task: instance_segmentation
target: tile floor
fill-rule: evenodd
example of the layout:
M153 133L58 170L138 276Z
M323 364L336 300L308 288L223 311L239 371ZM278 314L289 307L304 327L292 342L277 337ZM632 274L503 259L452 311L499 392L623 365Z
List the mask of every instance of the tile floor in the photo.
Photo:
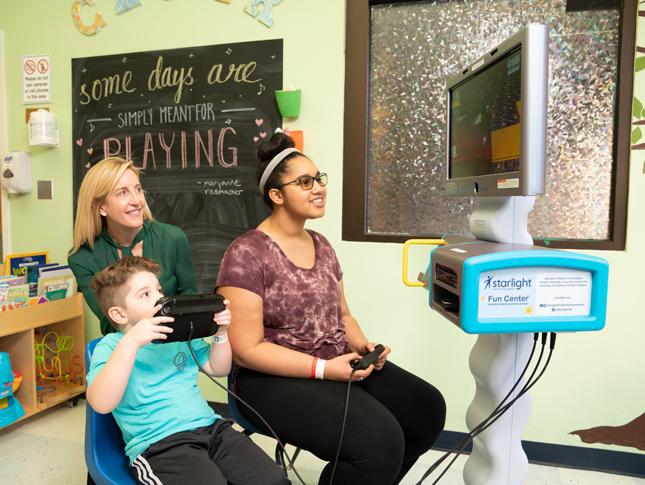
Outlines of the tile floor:
M85 401L81 400L76 408L70 408L62 405L42 413L6 430L0 431L0 484L23 485L84 485L86 481L86 470L83 453ZM534 465L530 465L526 485L645 485L645 479L594 472ZM296 461L296 467L307 485L315 485L324 462L303 451ZM421 477L430 464L440 456L440 452L431 451L422 457L404 480L403 485L412 485ZM462 470L466 457L460 457L439 483L443 485L463 485ZM272 456L275 440L255 435L254 440ZM426 480L424 484L431 484L432 480Z

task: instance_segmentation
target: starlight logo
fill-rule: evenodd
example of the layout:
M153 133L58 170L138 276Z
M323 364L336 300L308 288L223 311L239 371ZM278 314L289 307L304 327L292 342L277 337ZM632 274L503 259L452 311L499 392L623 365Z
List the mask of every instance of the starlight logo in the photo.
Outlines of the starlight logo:
M490 288L492 279L493 279L493 275L489 275L486 279L485 281L485 285L484 289L487 290Z
M517 278L513 277L506 279L495 279L494 275L489 275L484 281L484 290L494 289L515 289L519 291L524 288L532 288L532 278Z

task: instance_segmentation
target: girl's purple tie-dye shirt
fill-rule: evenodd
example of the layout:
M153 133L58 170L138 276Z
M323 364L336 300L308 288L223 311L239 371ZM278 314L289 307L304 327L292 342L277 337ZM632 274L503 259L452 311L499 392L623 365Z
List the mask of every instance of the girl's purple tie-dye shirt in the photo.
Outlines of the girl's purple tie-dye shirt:
M222 261L216 287L231 286L245 289L259 295L263 300L264 337L266 341L326 359L332 358L348 352L341 309L339 283L342 278L342 272L332 246L321 234L309 230L315 245L315 264L310 270L293 265L275 241L259 230L251 230L236 239L227 250Z

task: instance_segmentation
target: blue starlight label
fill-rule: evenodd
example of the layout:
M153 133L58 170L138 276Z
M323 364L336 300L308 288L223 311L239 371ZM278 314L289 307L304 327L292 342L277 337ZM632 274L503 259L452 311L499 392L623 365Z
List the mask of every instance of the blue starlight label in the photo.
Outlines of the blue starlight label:
M533 268L505 269L480 273L478 315L479 319L488 318L512 318L588 316L590 312L591 288L591 272L564 268L537 267Z

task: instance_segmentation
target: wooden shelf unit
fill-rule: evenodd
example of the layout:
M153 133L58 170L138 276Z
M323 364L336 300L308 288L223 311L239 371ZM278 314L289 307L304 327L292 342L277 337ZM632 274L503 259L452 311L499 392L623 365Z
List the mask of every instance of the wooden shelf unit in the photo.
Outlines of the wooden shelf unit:
M50 407L85 393L85 378L86 374L84 356L85 343L84 330L84 311L82 294L79 293L69 298L0 313L0 350L10 354L12 370L18 371L23 377L22 383L15 395L25 410L25 419ZM38 392L36 374L37 370L34 345L36 330L45 331L54 331L60 336L64 335L73 337L74 345L69 354L69 362L76 362L80 367L81 382L73 383L57 383L52 381L44 383L45 391Z

